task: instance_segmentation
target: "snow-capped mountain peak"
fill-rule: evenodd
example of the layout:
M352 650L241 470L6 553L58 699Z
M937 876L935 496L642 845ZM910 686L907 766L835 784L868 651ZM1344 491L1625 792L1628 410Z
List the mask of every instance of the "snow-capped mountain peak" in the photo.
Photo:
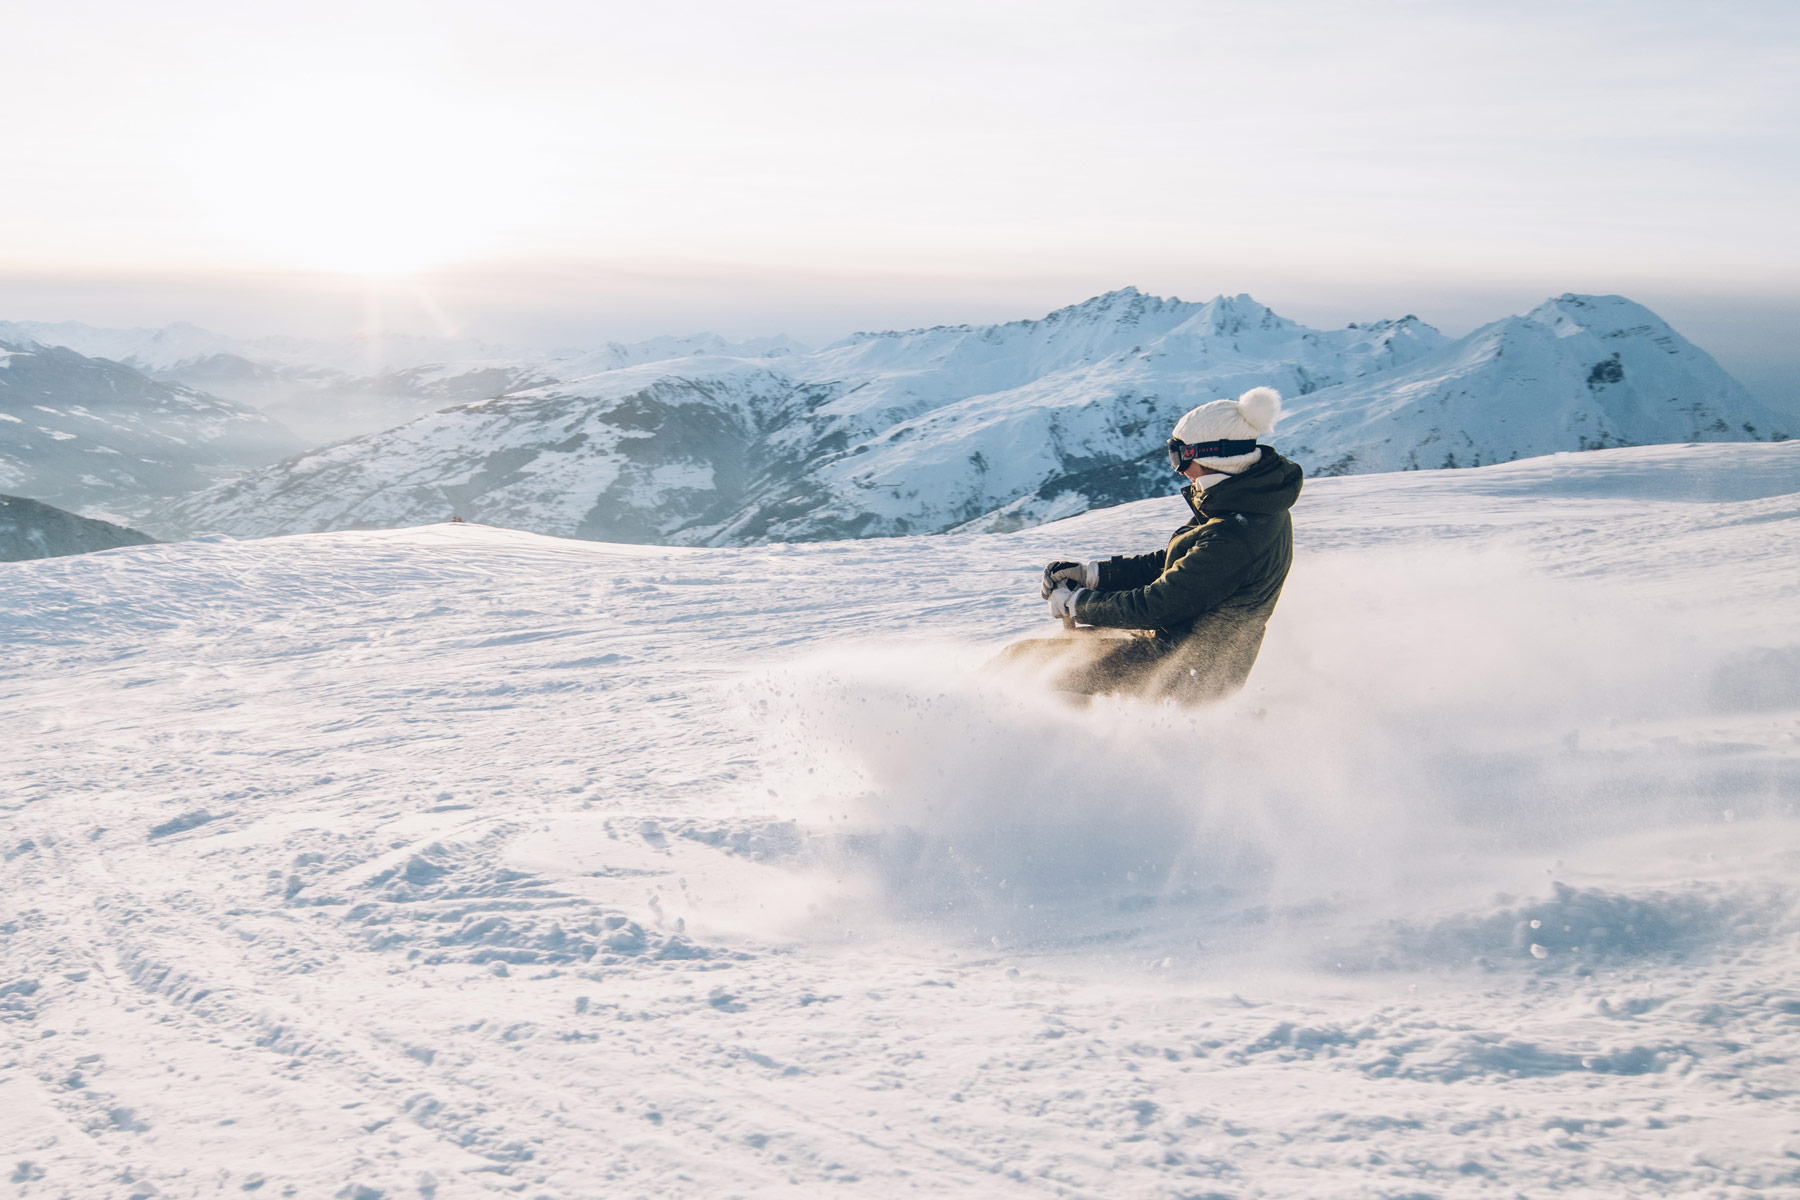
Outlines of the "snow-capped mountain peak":
M1667 442L1784 439L1785 421L1754 399L1711 358L1646 308L1620 296L1589 296L1570 293L1545 301L1524 314L1500 319L1401 368L1320 392L1295 408L1281 432L1314 472L1329 474L1478 465L1547 453Z
M1203 306L1173 298L1164 298L1144 293L1132 286L1127 286L1051 312L1037 321L1017 322L1013 324L1070 327L1083 324L1127 328L1159 325L1170 316L1184 316Z
M1601 336L1620 336L1630 332L1668 329L1667 325L1649 309L1620 295L1591 295L1565 293L1538 305L1523 315L1522 319L1557 330L1559 336L1569 336L1586 331Z
M1218 336L1228 336L1250 329L1298 329L1297 323L1278 316L1270 309L1246 293L1234 296L1220 296L1199 306L1198 310L1185 325L1200 327Z

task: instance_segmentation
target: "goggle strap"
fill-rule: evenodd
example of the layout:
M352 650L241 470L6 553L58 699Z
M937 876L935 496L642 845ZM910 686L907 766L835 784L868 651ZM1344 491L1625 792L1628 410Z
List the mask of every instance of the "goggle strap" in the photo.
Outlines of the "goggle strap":
M1234 457L1250 453L1257 448L1257 442L1253 439L1222 440L1205 443L1188 444L1172 438L1169 447L1185 461L1202 458L1217 458Z

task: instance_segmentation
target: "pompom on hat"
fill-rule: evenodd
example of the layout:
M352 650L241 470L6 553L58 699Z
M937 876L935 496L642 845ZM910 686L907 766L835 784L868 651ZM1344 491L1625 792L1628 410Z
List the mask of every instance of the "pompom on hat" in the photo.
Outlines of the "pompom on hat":
M1274 388L1263 386L1249 389L1236 400L1222 399L1203 404L1189 411L1175 425L1172 436L1183 442L1193 444L1224 440L1260 440L1272 430L1282 413L1281 396ZM1232 474L1239 473L1260 461L1263 450L1259 447L1248 453L1224 458L1193 460L1206 469Z

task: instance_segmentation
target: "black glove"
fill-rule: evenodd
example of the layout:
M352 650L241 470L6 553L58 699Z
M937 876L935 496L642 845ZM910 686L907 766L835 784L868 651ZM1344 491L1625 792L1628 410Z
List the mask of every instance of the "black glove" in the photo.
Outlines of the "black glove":
M1084 563L1066 560L1058 560L1048 563L1044 570L1040 597L1047 600L1060 583L1076 587L1096 588L1098 584L1096 563Z

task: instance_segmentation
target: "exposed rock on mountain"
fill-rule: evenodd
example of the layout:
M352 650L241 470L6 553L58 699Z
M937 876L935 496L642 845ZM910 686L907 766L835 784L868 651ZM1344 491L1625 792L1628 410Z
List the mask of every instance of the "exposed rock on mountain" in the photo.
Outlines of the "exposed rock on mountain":
M0 495L0 562L64 556L134 545L151 544L154 539L135 530L108 522L84 518L47 504L16 496Z

